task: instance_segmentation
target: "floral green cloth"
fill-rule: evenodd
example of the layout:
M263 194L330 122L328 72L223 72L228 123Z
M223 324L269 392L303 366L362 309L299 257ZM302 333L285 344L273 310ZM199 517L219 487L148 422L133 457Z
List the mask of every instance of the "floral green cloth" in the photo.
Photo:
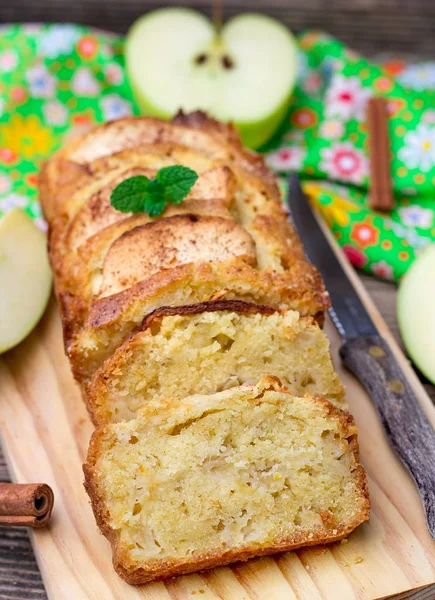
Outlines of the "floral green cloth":
M385 279L395 280L403 275L421 249L435 239L435 62L410 65L391 59L378 64L371 63L326 34L317 32L308 32L299 36L300 52L300 71L293 101L287 116L278 132L265 148L269 166L279 173L296 170L304 176L304 189L330 226L337 240L354 265ZM386 97L388 101L389 125L392 155L391 170L396 203L395 209L386 215L371 210L368 205L369 162L367 150L366 102L373 95Z
M64 139L92 125L137 112L126 77L123 63L122 40L119 36L75 25L61 24L46 25L31 24L27 25L5 25L0 28L0 215L15 206L25 209L45 229L37 197L38 172L42 161L61 145Z
M269 166L282 175L291 170L298 170L304 178L304 189L321 212L353 264L386 279L397 279L404 273L421 248L435 239L435 206L433 189L435 182L435 63L429 62L411 65L390 58L380 64L370 63L325 34L310 31L300 36L300 73L291 108L279 131L264 149ZM41 227L45 227L37 200L37 179L41 162L68 137L91 125L138 112L125 76L121 38L110 33L69 24L33 25L5 25L0 28L0 215L14 206L24 208ZM370 210L367 201L369 167L366 145L367 128L365 118L366 101L372 95L386 96L389 102L393 184L397 203L395 209L387 216Z

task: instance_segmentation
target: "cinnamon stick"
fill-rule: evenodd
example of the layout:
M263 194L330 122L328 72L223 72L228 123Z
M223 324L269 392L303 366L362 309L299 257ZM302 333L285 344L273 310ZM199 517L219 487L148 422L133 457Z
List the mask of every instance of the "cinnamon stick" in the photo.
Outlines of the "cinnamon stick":
M6 526L11 525L38 528L46 526L50 518L54 501L54 497L52 489L46 484L22 484L0 483L0 526Z
M368 144L370 163L370 171L369 204L372 209L383 211L388 211L394 208L394 198L392 190L392 183L390 165L390 143L388 127L388 119L387 102L385 98L377 97L371 97L368 102L367 109L368 131Z

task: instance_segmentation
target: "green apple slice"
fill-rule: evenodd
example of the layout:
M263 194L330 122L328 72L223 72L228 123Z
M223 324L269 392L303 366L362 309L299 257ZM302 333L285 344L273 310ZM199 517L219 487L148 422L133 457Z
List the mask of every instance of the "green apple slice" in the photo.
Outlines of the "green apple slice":
M397 304L397 311L398 321L402 337L407 350L412 360L426 377L435 385L435 254L435 243L426 248L410 268L402 280L399 289Z
M47 255L46 242L46 237L38 228L30 217L16 207L0 219L0 353L4 352L22 341L34 327L42 316L48 301L51 290L52 277Z
M297 70L297 45L290 31L278 21L260 14L243 14L231 19L222 29L218 35L214 26L205 16L193 10L182 8L165 8L148 13L135 22L128 34L125 49L127 70L134 94L142 111L147 114L171 119L180 108L187 112L200 109L223 121L233 121L239 129L246 145L256 148L263 144L273 133L282 120L290 101Z

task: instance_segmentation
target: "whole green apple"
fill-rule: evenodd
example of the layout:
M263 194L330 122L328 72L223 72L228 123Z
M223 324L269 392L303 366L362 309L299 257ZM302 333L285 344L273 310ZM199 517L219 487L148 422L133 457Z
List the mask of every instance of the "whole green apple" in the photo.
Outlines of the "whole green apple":
M202 110L222 121L232 121L240 131L244 144L252 148L258 148L270 138L284 117L291 99L297 71L297 46L291 32L278 21L260 14L244 14L234 17L218 32L212 23L202 14L186 8L165 8L148 13L135 22L128 34L125 49L127 70L134 95L143 113L171 119L181 108L186 112Z

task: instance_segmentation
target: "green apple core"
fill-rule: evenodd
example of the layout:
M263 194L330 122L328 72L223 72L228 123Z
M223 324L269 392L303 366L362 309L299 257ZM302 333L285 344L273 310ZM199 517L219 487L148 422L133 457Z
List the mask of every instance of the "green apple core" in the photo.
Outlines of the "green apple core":
M217 34L215 38L207 49L195 56L193 60L195 65L203 67L205 69L209 69L211 73L217 74L220 69L233 69L236 65L234 58L230 56L219 34Z

